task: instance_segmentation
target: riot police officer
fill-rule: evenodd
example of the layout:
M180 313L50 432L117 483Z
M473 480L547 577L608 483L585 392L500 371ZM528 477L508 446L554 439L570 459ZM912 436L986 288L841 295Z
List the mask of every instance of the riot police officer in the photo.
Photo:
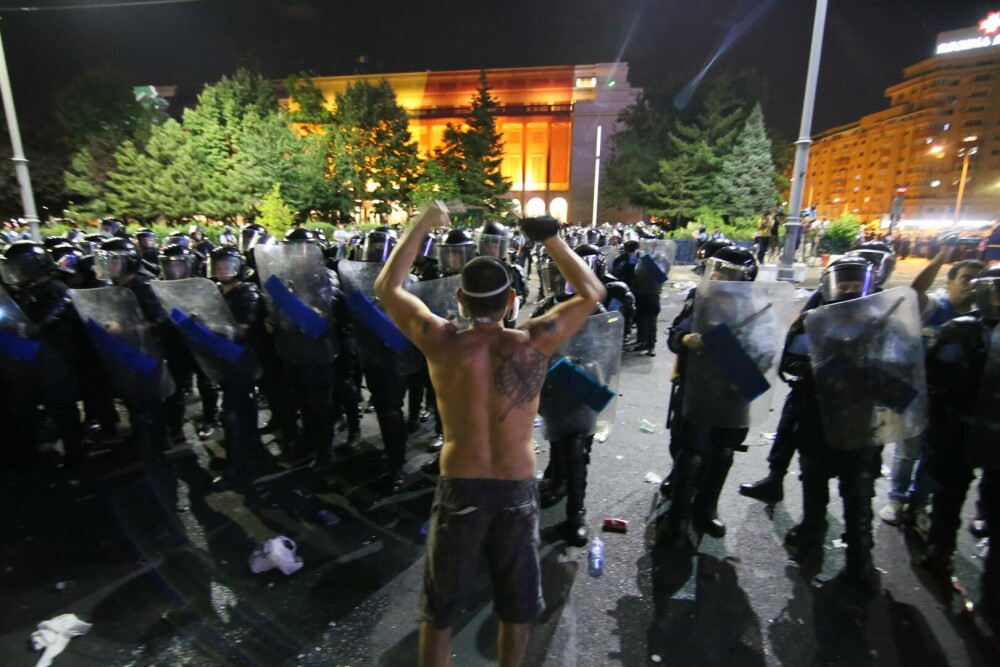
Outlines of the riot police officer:
M591 269L601 280L607 292L607 296L603 305L607 310L621 312L624 320L624 330L627 337L635 317L635 298L628 285L607 271L607 257L595 246L589 243L575 247L575 252L587 262Z
M687 539L689 526L693 523L695 529L717 539L726 536L726 525L717 517L717 506L721 491L733 462L734 451L741 448L748 432L748 427L735 428L698 423L684 415L685 386L693 381L688 375L692 355L706 354L700 333L692 332L697 294L692 290L671 327L668 336L668 346L677 356L676 380L670 402L671 453L675 460L670 491L672 500L667 516L667 527L670 543L675 547L683 545ZM706 261L705 270L710 280L750 282L755 280L758 268L756 260L750 251L732 245L716 249ZM718 299L725 296L721 294L707 297Z
M522 266L509 262L510 232L503 224L495 221L487 221L476 231L475 238L479 256L488 256L493 257L503 262L511 275L512 286L519 298L519 305L527 303L528 297L527 283ZM515 320L509 319L505 321L505 326L511 327L517 325Z
M931 427L928 434L929 448L928 468L935 483L927 552L921 562L925 568L948 582L953 573L952 559L961 522L961 510L977 467L982 468L980 508L988 526L1000 526L1000 458L995 454L1000 371L997 325L1000 320L1000 268L992 267L982 272L974 281L977 310L949 321L939 328L927 351L927 369L931 400ZM982 574L981 601L976 608L995 629L1000 629L1000 547L991 544Z
M159 241L155 233L151 229L143 228L136 231L133 236L136 243L139 247L141 259L147 264L146 269L158 275L160 271L159 256Z
M106 217L101 219L99 225L100 233L103 237L126 238L126 224L119 219L114 217Z

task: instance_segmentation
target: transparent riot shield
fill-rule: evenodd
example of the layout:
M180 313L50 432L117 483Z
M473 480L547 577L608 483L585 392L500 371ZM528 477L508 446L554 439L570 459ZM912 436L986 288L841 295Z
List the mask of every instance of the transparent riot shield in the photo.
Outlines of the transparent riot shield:
M312 244L297 243L283 245L257 246L254 250L264 294L271 316L275 320L274 337L279 354L289 363L331 363L337 355L337 339L332 314L333 290L320 248Z
M692 423L709 427L742 428L761 423L771 408L778 363L785 335L794 317L794 287L789 283L766 283L705 280L696 288L691 332L700 334L703 344L702 350L689 352L687 356L682 416Z
M87 334L110 378L117 397L126 402L157 402L172 394L176 387L166 369L162 351L151 330L151 326L144 318L137 299L128 288L117 286L96 289L70 290L71 299L83 322Z
M34 328L30 321L10 295L0 286L0 371L12 382L35 381L35 370L44 345L41 341L35 339L31 334Z
M833 448L849 450L898 442L921 433L926 426L928 417L927 394L920 320L916 294L912 289L900 287L874 295L819 307L806 315L805 326L809 340L810 358L826 441Z
M468 320L460 315L458 306L457 291L461 285L461 277L456 275L438 279L414 282L407 285L406 289L420 299L435 315L452 322L461 327L468 326Z
M657 283L662 284L668 279L671 268L675 262L676 252L676 245L672 240L642 239L639 241L640 257L636 272L648 273Z
M362 262L343 260L337 266L348 309L363 328L364 334L359 332L358 338L365 364L369 367L376 364L398 373L407 374L415 372L425 363L423 357L419 352L384 312L375 293L374 284L384 265L376 262ZM408 283L404 286L410 291L414 283Z
M190 349L203 372L216 382L222 384L235 381L249 381L259 376L259 368L252 350L235 340L239 329L217 286L211 281L201 277L168 281L151 281L150 285Z
M618 383L621 364L621 342L624 331L624 320L618 312L611 312L591 316L576 334L560 348L553 357L540 398L539 413L543 421L543 434L549 440L557 440L576 435L592 435L610 430L615 415Z
M975 416L975 425L969 431L965 454L967 462L974 467L982 467L988 470L1000 470L1000 324L991 332L989 350L980 385Z

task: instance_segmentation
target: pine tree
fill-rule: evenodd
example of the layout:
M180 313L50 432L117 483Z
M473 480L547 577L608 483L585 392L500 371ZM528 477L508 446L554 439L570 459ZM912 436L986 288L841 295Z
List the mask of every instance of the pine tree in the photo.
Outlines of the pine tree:
M259 208L260 213L256 221L265 227L274 237L282 238L287 230L294 224L294 212L285 202L281 194L281 185L275 183L269 192L264 196Z
M697 129L678 127L678 133L670 133L669 139L673 149L674 158L659 160L657 179L649 183L638 181L639 186L650 203L647 209L652 214L670 219L680 224L693 217L697 210L712 200L713 193L715 165L716 159L710 146Z
M496 212L506 213L507 202L503 197L510 191L510 183L500 174L503 155L502 135L496 128L496 118L500 106L493 96L484 69L479 78L480 85L471 101L470 110L461 127L449 124L444 134L444 144L436 153L436 158L455 181L460 199L467 204L487 207Z
M774 179L774 166L771 143L766 133L761 106L757 104L747 119L744 128L731 153L724 159L717 181L719 204L726 213L738 217L749 217L758 215L763 211L773 206L779 200Z

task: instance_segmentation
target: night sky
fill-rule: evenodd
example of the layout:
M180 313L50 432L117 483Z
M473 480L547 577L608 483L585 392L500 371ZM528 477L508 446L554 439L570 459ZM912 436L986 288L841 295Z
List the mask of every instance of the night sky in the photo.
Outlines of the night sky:
M85 70L108 66L125 72L138 84L179 84L191 86L216 80L242 62L255 61L266 76L278 78L302 69L321 76L352 73L359 54L368 55L370 70L386 72L629 61L632 85L651 86L669 75L693 77L719 49L728 34L739 36L715 61L712 72L752 66L770 82L770 93L764 110L771 124L789 141L797 135L814 3L808 0L417 0L408 2L375 0L205 0L196 3L146 7L19 13L0 11L2 32L22 124L37 132L44 126L54 92ZM882 90L901 79L903 68L932 55L937 32L975 25L989 10L1000 10L1000 0L830 0L814 130L821 131L886 107ZM76 5L112 2L116 0L0 0L0 7Z

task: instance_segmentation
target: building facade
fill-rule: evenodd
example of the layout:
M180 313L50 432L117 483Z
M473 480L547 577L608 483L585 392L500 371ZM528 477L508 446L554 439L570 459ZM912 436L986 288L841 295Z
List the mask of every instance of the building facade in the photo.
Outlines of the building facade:
M601 127L601 156L607 156L620 111L634 101L639 91L628 86L628 63L603 63L588 65L495 69L486 70L487 80L500 107L496 127L503 134L504 148L502 174L511 184L511 196L526 215L550 214L564 221L589 221L592 217L597 128ZM422 154L428 154L441 145L447 124L461 125L479 85L480 70L452 71L322 77L312 79L330 103L352 82L388 80L410 117L410 130ZM598 205L599 220L616 219L635 213L604 209Z
M902 222L918 226L976 225L1000 218L1000 12L991 14L975 28L941 33L933 57L905 69L903 81L885 90L890 108L864 117L859 121L818 134L810 152L805 189L808 204L816 204L818 217L833 218L850 211L869 219L889 216L895 196L902 195Z

